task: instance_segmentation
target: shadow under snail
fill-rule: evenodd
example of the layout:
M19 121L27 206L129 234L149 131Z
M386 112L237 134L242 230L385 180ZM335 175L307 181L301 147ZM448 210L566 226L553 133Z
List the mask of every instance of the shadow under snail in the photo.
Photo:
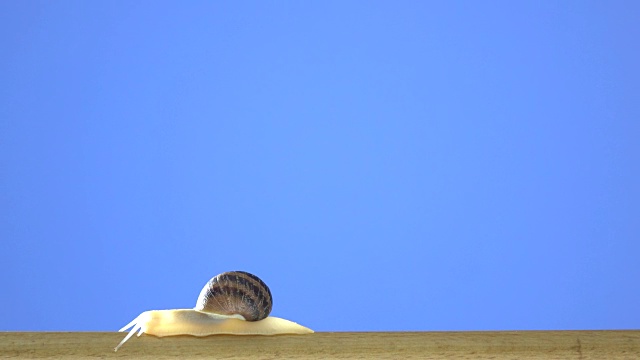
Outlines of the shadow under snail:
M217 334L248 335L307 334L314 331L289 320L269 316L272 306L272 299L270 290L264 282L256 276L242 271L233 271L220 274L209 280L200 293L194 309L151 310L142 313L132 321L118 331L122 332L131 329L124 339L114 348L115 352L138 331L138 336L144 333L161 337L179 335L205 336Z

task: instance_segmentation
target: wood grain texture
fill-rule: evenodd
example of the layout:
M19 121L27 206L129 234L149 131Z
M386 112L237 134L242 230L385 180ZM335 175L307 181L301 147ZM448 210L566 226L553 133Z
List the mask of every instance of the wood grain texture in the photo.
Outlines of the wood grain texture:
M0 332L0 358L60 359L111 358L161 359L318 359L504 359L640 359L640 331L518 331L496 332L378 332L356 333L317 333L308 335L252 336L236 336L220 335L201 338L182 336L160 338L144 335L139 338L134 337L117 352L112 350L125 334L112 332Z

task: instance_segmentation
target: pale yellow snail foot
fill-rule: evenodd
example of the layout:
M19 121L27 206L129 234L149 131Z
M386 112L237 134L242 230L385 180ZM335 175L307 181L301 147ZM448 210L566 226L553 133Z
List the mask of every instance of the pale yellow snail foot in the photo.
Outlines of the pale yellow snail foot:
M220 334L241 335L267 335L290 334L309 334L315 331L291 321L276 317L270 317L257 321L245 321L241 315L223 315L191 309L176 309L172 310L159 310L145 311L128 324L118 331L123 332L131 328L127 336L114 348L115 352L138 331L137 337L144 333L160 337L180 335L205 336Z

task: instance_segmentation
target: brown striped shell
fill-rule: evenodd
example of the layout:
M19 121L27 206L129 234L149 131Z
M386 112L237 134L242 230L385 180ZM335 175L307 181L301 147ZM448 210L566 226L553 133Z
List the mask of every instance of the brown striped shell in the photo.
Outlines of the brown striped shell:
M225 315L232 315L237 314L241 315L248 321L256 321L261 320L267 317L271 311L272 307L272 298L270 290L264 282L255 275L241 271L232 271L220 274L214 277L204 286L198 298L195 309L202 311Z

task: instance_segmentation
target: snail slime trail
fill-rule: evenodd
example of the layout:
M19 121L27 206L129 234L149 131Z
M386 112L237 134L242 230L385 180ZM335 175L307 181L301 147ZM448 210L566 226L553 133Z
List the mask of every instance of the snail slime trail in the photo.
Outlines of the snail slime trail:
M272 295L267 285L258 277L247 272L239 271L233 271L220 274L209 280L201 291L194 309L149 310L142 313L118 331L123 332L131 328L125 338L114 348L115 352L137 332L137 337L144 333L160 337L180 335L205 336L220 334L237 335L310 334L313 330L291 321L276 317L269 316L272 308Z

